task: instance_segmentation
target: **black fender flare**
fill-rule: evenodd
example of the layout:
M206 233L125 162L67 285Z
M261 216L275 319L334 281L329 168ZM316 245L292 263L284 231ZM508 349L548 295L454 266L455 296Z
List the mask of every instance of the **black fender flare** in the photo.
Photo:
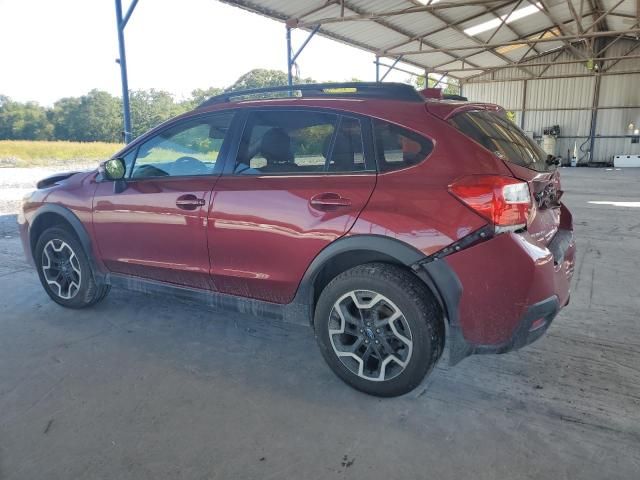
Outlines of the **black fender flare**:
M37 224L39 218L47 214L54 214L60 216L70 225L80 242L89 261L94 279L97 284L101 285L107 282L107 276L99 268L93 253L94 252L91 239L84 225L72 210L66 207L56 204L45 204L38 208L33 215L29 224L29 240L32 256L35 260L35 253L33 250L38 239L34 238L33 226Z
M301 281L293 303L305 305L308 309L309 319L312 324L315 305L315 291L314 286L319 274L335 259L341 255L359 252L368 252L374 255L379 255L379 259L387 259L411 269L418 278L422 280L434 295L439 303L450 327L459 329L458 307L462 293L462 285L454 271L445 260L427 256L412 246L402 241L387 236L366 234L347 236L335 241L325 248L316 256L307 269Z

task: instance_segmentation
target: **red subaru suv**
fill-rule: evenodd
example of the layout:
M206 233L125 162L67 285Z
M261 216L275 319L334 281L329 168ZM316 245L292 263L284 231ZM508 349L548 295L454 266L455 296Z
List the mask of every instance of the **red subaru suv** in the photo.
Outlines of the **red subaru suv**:
M355 388L374 395L393 396L411 391L430 372L447 346L452 365L474 353L500 353L523 347L541 336L561 308L568 303L575 250L571 213L560 201L562 191L554 162L494 105L447 99L432 99L403 84L351 83L303 85L229 93L209 99L193 111L168 121L138 138L94 171L59 174L40 181L37 190L25 200L19 223L25 252L35 266L45 291L56 303L73 308L87 307L103 299L113 284L143 291L168 292L205 302L217 308L311 324L325 361L340 378Z

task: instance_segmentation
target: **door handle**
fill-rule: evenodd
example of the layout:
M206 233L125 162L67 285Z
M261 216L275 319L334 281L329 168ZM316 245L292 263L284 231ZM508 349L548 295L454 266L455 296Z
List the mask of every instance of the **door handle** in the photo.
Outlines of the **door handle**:
M312 207L322 210L334 210L341 207L349 207L352 203L350 199L343 197L336 193L326 192L319 194L315 195L310 199L310 203Z
M176 201L176 206L181 209L186 210L195 210L199 207L205 205L205 199L199 198L192 194L187 194L179 197Z

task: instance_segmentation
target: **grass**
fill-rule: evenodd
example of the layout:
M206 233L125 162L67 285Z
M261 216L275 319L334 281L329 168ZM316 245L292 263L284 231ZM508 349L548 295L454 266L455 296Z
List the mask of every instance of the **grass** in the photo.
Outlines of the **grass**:
M42 141L28 141L0 140L0 167L34 167L79 164L91 164L109 158L124 145L120 144L103 142Z

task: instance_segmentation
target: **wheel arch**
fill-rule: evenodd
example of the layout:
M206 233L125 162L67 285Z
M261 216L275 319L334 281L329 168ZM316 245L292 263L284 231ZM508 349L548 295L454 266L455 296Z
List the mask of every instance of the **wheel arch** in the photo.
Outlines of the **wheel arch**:
M429 257L405 242L392 238L379 235L355 235L338 239L320 252L312 262L305 273L298 289L294 302L304 304L308 309L309 320L312 326L316 302L324 287L335 277L345 271L360 264L375 262L389 263L403 267L412 272L432 293L438 302L448 323L457 323L458 304L462 289L458 278L445 261L441 260L430 261Z
M82 246L89 260L93 275L96 283L101 284L105 282L105 276L98 267L94 257L91 239L85 227L79 218L68 208L60 205L52 204L46 204L39 208L35 213L29 227L29 243L32 255L35 261L35 247L41 234L48 228L58 225L62 226L74 234Z

